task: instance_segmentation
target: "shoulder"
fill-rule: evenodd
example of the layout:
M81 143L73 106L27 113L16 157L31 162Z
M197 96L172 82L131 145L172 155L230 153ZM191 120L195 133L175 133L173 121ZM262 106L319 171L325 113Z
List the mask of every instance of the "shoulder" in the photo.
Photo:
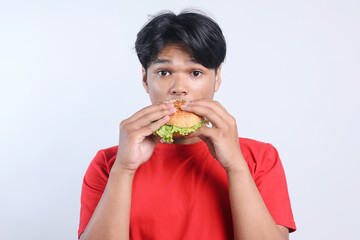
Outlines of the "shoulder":
M118 146L113 146L111 147L105 148L98 151L103 155L103 157L106 159L113 159L111 158L116 157L118 149Z
M253 175L263 171L271 168L276 164L280 163L279 155L277 150L272 144L260 141L247 138L239 138L239 142L242 153Z
M242 151L246 151L250 152L254 154L263 154L261 153L272 151L276 151L276 149L272 144L256 140L247 138L243 138L239 137L239 143Z
M90 164L93 168L101 169L101 170L106 172L109 173L114 162L116 158L118 147L119 146L113 146L107 148L101 149L98 151Z
M260 147L267 144L267 143L260 141L248 138L239 137L239 143L244 145L249 146Z

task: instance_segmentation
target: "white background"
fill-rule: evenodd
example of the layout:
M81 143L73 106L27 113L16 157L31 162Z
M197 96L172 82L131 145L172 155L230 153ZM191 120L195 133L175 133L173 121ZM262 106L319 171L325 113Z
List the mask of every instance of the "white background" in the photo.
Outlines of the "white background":
M137 33L148 19L148 15L167 8L177 13L185 8L195 7L206 12L217 21L222 28L228 44L227 57L222 71L223 83L216 97L237 120L240 136L271 143L278 149L286 172L291 200L298 231L290 235L292 239L358 239L360 190L359 170L360 124L360 16L360 0L324 1L317 0L291 1L213 1L209 0L197 1L184 0L180 1L92 1L86 0L34 1L2 0L0 4L0 177L0 239L77 239L82 179L88 165L99 149L117 145L119 122L151 102L141 85L141 67L133 48Z

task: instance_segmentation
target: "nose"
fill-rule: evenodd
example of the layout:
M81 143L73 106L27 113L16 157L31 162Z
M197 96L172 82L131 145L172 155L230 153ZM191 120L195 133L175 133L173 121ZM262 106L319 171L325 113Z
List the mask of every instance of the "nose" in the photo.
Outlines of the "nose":
M172 81L172 85L170 91L171 95L180 96L184 96L188 94L188 80L186 76L179 74L181 75L175 76L173 77Z

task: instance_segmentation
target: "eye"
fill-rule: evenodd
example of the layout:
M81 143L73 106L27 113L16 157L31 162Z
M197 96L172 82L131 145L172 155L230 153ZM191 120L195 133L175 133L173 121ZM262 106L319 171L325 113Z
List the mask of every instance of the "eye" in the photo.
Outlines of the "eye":
M193 71L191 74L195 77L199 77L202 73L201 71Z
M157 72L160 76L164 77L170 75L170 74L171 73L166 70L161 70Z

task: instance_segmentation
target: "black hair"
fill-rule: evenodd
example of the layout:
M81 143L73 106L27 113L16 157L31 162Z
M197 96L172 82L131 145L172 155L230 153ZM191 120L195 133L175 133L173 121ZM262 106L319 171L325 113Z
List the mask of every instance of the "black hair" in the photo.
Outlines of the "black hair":
M182 11L178 16L169 10L156 15L139 31L135 44L135 48L140 62L145 69L146 70L157 57L159 52L168 44L173 43L183 43L188 47L190 54L194 57L197 62L210 69L215 69L215 73L224 60L226 55L226 42L221 30L217 23L212 19L203 13L191 11Z

